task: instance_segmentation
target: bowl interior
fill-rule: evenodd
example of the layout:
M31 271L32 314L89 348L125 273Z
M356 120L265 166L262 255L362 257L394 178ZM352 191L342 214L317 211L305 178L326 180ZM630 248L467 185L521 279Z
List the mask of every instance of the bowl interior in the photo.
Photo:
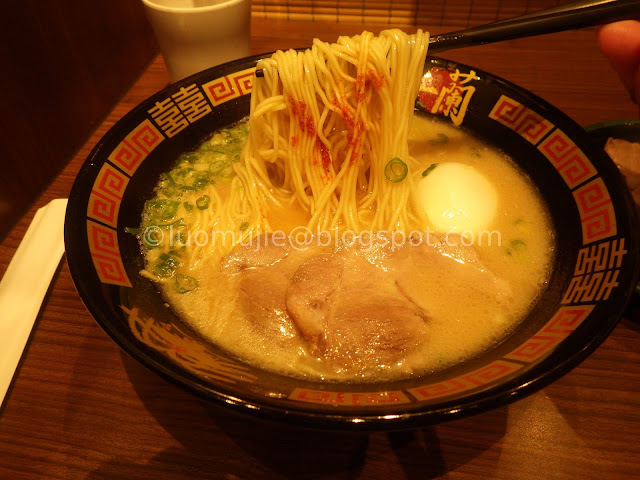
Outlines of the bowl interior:
M556 233L557 253L549 286L527 317L510 336L490 350L467 361L437 373L395 382L360 384L308 381L272 373L250 366L204 340L169 309L151 282L137 274L144 264L136 238L123 229L139 225L144 202L150 198L161 173L170 170L180 153L193 149L214 131L248 115L252 78L257 56L209 69L170 86L144 102L115 125L93 150L77 177L70 196L65 231L67 259L77 290L96 321L125 351L157 373L207 399L264 417L321 427L387 429L423 425L491 408L538 389L567 371L597 347L619 320L638 276L638 249L636 220L627 189L613 163L591 144L584 130L552 106L524 90L479 70L437 58L427 59L423 86L415 107L423 113L453 123L508 154L537 185L549 207Z

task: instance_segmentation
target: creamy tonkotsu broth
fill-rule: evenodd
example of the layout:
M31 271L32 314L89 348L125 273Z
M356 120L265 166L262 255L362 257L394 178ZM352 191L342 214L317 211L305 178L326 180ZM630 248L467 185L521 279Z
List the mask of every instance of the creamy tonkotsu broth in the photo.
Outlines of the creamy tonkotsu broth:
M554 250L554 237L547 208L532 183L507 156L457 128L429 118L415 116L409 138L408 180L420 204L417 228L404 230L396 241L392 231L361 231L342 242L339 235L349 230L340 225L330 231L339 238L300 236L311 217L294 196L286 205L269 203L263 214L269 221L269 231L254 231L240 198L245 188L233 169L248 134L245 122L213 134L197 151L181 156L173 170L162 177L154 198L147 203L140 234L147 267L142 273L157 282L169 306L205 338L251 364L275 372L307 378L370 381L397 379L442 369L481 353L506 337L521 322L547 283Z

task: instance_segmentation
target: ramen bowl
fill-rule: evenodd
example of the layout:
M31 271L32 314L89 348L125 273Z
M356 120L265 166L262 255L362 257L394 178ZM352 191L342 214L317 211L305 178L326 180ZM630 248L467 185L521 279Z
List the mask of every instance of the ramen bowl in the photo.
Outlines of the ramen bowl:
M416 107L423 114L453 124L508 154L537 186L550 211L557 245L549 283L520 325L501 342L470 359L437 372L394 381L368 383L309 380L275 373L247 363L204 339L167 307L156 286L138 273L145 266L137 239L124 229L140 225L142 211L162 173L170 170L181 153L193 150L213 132L248 115L256 56L206 70L165 88L128 113L98 143L79 172L70 196L65 229L67 261L79 294L94 319L125 352L152 371L204 399L248 415L310 427L359 430L387 430L419 427L491 409L536 391L570 370L599 346L620 319L638 278L638 228L629 193L615 165L590 141L586 132L554 107L515 85L477 69L437 58L428 58Z

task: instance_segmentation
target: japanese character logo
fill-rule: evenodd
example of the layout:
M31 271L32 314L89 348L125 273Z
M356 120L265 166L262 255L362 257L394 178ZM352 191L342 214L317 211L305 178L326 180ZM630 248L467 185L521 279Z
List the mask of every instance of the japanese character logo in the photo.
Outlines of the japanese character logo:
M156 102L154 107L148 111L168 137L172 137L192 123L201 118L212 111L211 106L202 93L195 84L185 87L181 87L179 91L163 101Z
M470 82L480 79L472 69L469 73L462 73L457 69L447 69L435 66L422 79L418 97L418 103L432 114L441 114L450 118L453 124L457 126L461 125L472 97L476 89Z

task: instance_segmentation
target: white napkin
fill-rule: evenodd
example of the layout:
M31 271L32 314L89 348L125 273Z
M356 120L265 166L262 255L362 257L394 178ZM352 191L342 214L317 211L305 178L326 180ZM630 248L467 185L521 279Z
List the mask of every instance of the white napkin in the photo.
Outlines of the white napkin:
M56 199L38 210L8 267L0 283L0 406L3 401L23 352L43 300L64 251L64 221L67 199Z

